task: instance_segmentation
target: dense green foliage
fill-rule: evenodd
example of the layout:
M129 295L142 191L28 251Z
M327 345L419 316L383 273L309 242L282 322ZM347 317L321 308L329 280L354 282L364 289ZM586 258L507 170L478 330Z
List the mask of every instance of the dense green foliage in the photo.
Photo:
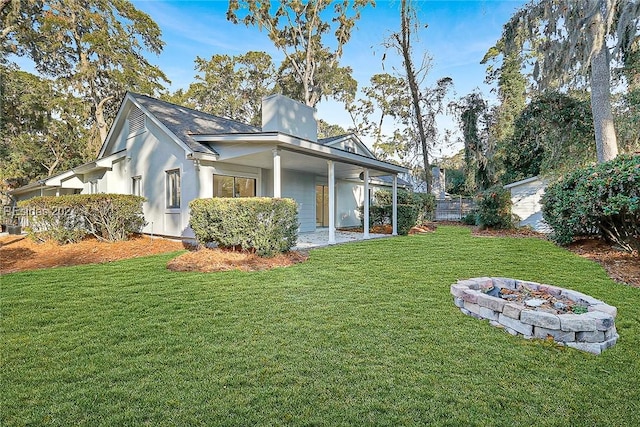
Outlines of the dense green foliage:
M589 100L556 92L548 92L534 99L522 112L515 122L513 137L499 145L499 155L504 167L503 182L508 183L543 174L555 173L559 174L583 166L596 159L593 124Z
M164 45L159 26L146 14L137 9L131 2L116 0L41 0L21 1L13 0L0 15L3 31L0 31L0 60L9 52L28 57L34 61L36 70L42 75L54 79L66 93L80 98L90 112L83 126L91 130L91 138L83 141L88 150L95 155L106 137L111 121L115 116L121 100L127 90L153 95L163 90L163 82L168 82L164 73L145 58L145 53L160 54Z
M259 256L272 256L282 252L287 252L296 244L298 227L297 206L296 202L291 199L257 198L212 198L192 200L189 205L191 210L190 225L194 231L196 238L200 244L216 243L220 248L236 248L255 251Z
M491 137L498 143L512 138L516 118L520 115L526 104L527 79L522 71L524 59L521 51L503 55L504 43L499 40L496 45L489 49L481 63L487 65L487 75L485 82L490 84L497 83L497 92L500 104L496 109L494 121L491 127ZM494 64L499 56L503 62L498 66Z
M397 220L398 218L397 231L399 235L406 235L412 227L423 221L432 219L434 215L436 204L435 195L424 193L418 193L399 189L397 195ZM392 220L393 196L391 191L387 190L379 190L374 193L373 202L369 209L370 219L370 226L383 225L391 224ZM364 222L364 206L359 207L360 217Z
M450 102L449 107L456 115L463 134L464 150L464 191L469 194L487 189L496 183L497 179L494 161L495 141L490 132L490 126L493 119L491 111L487 102L479 92L473 92L455 102Z
M264 52L249 51L245 54L234 56L219 54L212 55L209 60L199 57L195 58L196 81L190 85L186 92L179 91L170 96L164 96L169 101L215 115L259 126L261 125L261 108L262 98L275 92L276 76L275 66L270 55Z
M629 58L631 54L638 51L637 35L640 22L640 7L637 2L610 0L603 2L586 2L567 0L535 0L518 10L505 25L501 42L505 59L527 50L533 53L529 58L534 62L532 75L541 89L575 88L589 87L596 153L598 162L610 161L619 153L612 112L611 95L613 85L611 78L612 70L619 64L630 65Z
M640 289L614 283L600 266L540 239L474 238L466 228L438 226L436 233L345 244L312 251L307 262L291 267L259 272L177 273L165 269L172 254L101 264L2 275L1 302L0 425L7 427L21 425L245 425L332 426L352 425L509 426L640 426L640 304ZM487 323L464 315L455 307L448 287L458 279L481 276L502 276L547 283L583 292L619 308L616 324L620 338L617 345L597 356L544 341L513 337Z
M637 131L640 129L640 88L630 89L630 90L619 97L618 101L615 106L615 124L621 152L626 153L635 153L640 152L640 132ZM640 80L640 75L637 79Z
M490 228L503 229L513 227L513 223L511 209L512 204L510 191L500 186L495 186L480 193L476 196L476 224L482 228Z
M27 216L29 225L26 230L35 241L55 241L60 244L73 243L80 240L88 234L95 236L98 240L111 241L127 240L133 233L139 233L145 224L142 208L145 199L139 196L116 194L80 194L55 197L38 197L19 202L19 206Z
M560 244L569 244L575 236L597 234L629 251L640 249L640 156L620 155L614 160L585 168L565 175L560 181L548 187L542 199L544 218L554 231L552 238Z
M397 203L404 205L415 205L418 212L418 220L427 220L432 218L436 207L436 200L434 195L429 193L422 193L398 189L397 196ZM374 193L374 204L381 206L392 206L392 191L386 190L379 190Z
M83 163L93 155L86 152L86 142L90 132L84 127L89 113L87 107L80 99L56 89L53 82L23 71L0 65L0 97L0 193L24 185L35 179L47 177Z
M410 229L418 223L419 214L419 210L417 206L412 204L397 204L397 233L400 235L407 235ZM387 225L392 223L392 205L372 205L370 208L370 226L374 226Z
M407 235L412 227L416 226L419 216L420 211L417 205L406 204L402 204L397 206L397 218L398 222L397 227L397 233L400 235Z
M82 217L75 215L70 208L70 202L67 196L62 197L40 197L27 200L19 203L19 209L25 213L28 220L28 225L25 229L31 239L38 242L45 242L52 241L61 245L80 242L87 235L87 231Z

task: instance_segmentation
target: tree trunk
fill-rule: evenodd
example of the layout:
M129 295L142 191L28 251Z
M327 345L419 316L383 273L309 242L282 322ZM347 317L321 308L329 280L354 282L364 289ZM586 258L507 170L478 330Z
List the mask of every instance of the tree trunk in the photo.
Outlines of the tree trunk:
M107 137L108 133L108 127L104 115L104 104L114 98L113 96L107 96L99 102L96 106L95 115L96 121L100 136L100 142L104 143Z
M606 44L606 40L603 38L602 46L594 53L591 59L590 81L591 87L591 105L594 125L597 155L597 161L600 163L614 159L618 155L618 150L610 99L610 73L609 54Z
M420 104L420 91L416 80L416 76L411 57L411 47L410 43L411 31L411 20L409 16L409 6L406 0L402 0L401 9L401 29L402 35L401 39L396 33L396 39L402 51L404 65L412 99L412 103L422 152L422 156L424 171L424 178L426 186L426 192L430 193L432 184L431 181L431 167L430 167L428 146L424 127L422 111Z

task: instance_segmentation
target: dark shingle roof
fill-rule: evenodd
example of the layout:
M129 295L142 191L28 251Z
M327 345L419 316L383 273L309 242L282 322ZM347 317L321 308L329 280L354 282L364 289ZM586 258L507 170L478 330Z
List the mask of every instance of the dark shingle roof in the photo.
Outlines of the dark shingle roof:
M213 149L206 144L198 143L190 135L205 134L253 133L261 132L260 128L229 119L224 118L167 102L144 95L129 92L132 97L152 114L165 126L181 140L191 149L195 152L206 153L217 153Z
M377 180L382 182L387 185L391 186L393 182L393 177L389 175L385 175L383 176L377 176L373 178L373 180ZM407 187L411 187L411 183L399 177L397 179L397 184L400 186Z
M319 139L318 138L318 143L325 145L329 144L334 141L342 139L351 135L352 134L344 134L342 135L335 136Z

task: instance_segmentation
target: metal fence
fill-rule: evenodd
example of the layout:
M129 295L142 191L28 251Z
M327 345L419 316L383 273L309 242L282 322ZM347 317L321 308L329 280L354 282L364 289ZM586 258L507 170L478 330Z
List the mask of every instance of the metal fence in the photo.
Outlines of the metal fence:
M458 221L475 209L475 201L471 198L467 198L457 197L459 198L444 199L436 201L435 220L438 221L449 220Z

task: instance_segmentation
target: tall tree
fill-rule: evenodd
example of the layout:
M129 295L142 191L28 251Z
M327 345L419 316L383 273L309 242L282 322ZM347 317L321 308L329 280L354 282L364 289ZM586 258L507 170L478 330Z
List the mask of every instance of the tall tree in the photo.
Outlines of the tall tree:
M452 79L448 77L440 78L432 88L423 88L422 84L430 68L431 57L425 54L419 67L415 66L413 43L420 24L418 20L415 7L410 0L402 0L400 7L400 31L392 33L385 46L395 50L401 56L404 72L402 76L406 79L410 97L410 103L412 112L410 116L411 122L409 138L409 142L420 155L422 172L428 191L430 191L431 179L430 151L434 144L437 135L436 116L442 112L444 108L443 101L452 83Z
M410 115L410 104L407 100L409 95L405 79L386 73L373 75L370 79L370 85L362 89L364 97L348 105L348 110L355 127L355 131L361 135L373 137L372 147L379 158L388 159L398 155L402 162L407 153L407 144L397 128L391 135L385 134L385 124L390 125L389 121L399 121L406 118Z
M522 52L511 52L505 56L504 51L504 43L500 42L486 52L481 64L487 64L487 74L485 82L489 84L496 84L496 90L500 104L496 111L495 124L491 130L492 137L499 143L509 139L513 133L515 121L526 105L527 78L522 71L526 59ZM500 66L495 66L500 56L502 60Z
M332 95L322 92L326 88L325 81L335 78L335 72L343 52L343 46L349 41L353 29L362 9L370 4L376 4L371 0L338 1L324 0L284 0L273 4L268 0L230 0L226 18L235 23L241 22L248 26L256 26L260 29L265 30L277 49L284 53L287 64L296 80L301 86L299 95L294 98L299 99L309 106L315 106L323 97ZM334 40L330 43L326 42L327 36L333 31ZM327 10L331 5L334 10L331 16Z
M88 132L85 126L87 114L86 105L82 100L56 90L52 82L29 73L0 65L0 81L2 85L2 101L0 105L0 192L26 184L31 180L50 176L60 171L80 164L87 158L83 144Z
M272 59L269 55L263 52L250 51L243 55L233 56L219 54L213 55L209 61L199 57L195 58L196 82L192 83L186 92L175 96L182 97L179 103L213 114L256 125L261 125L261 106L262 98L273 93L276 84L275 69Z
M637 38L640 18L640 2L619 0L536 0L519 10L506 25L502 40L507 54L522 49L526 43L540 55L535 65L534 74L540 85L544 87L584 78L588 79L591 92L591 108L593 116L597 157L599 163L616 157L618 149L611 107L611 58L621 59L632 51ZM609 41L616 45L611 51L608 46Z
M494 161L495 147L495 141L491 136L489 130L492 124L493 114L487 102L479 92L472 92L459 100L450 104L450 108L455 112L463 134L465 170L465 190L469 193L473 193L478 190L483 190L495 184L497 180Z
M317 101L315 97L311 101L317 103L322 98L331 98L348 106L355 97L358 85L356 80L351 75L353 70L349 67L340 67L339 64L331 59L331 54L326 50L317 51L315 58L315 76L322 76L316 79L313 89L318 96ZM289 58L285 57L278 70L277 77L277 90L285 96L305 102L307 101L300 95L305 93L304 83L299 80L298 73L295 66ZM300 57L303 53L293 54Z
M339 125L335 124L331 124L321 119L318 122L318 138L323 139L321 138L326 138L343 135L347 134L347 132L344 128Z
M128 0L11 0L12 4L6 7L11 13L2 12L3 26L2 50L28 55L35 62L36 70L43 75L57 79L60 86L90 102L95 127L100 139L95 142L95 151L106 137L109 121L117 110L119 100L127 90L156 95L168 80L161 70L147 61L144 56L145 50L158 55L163 47L160 28L148 15L136 9Z

